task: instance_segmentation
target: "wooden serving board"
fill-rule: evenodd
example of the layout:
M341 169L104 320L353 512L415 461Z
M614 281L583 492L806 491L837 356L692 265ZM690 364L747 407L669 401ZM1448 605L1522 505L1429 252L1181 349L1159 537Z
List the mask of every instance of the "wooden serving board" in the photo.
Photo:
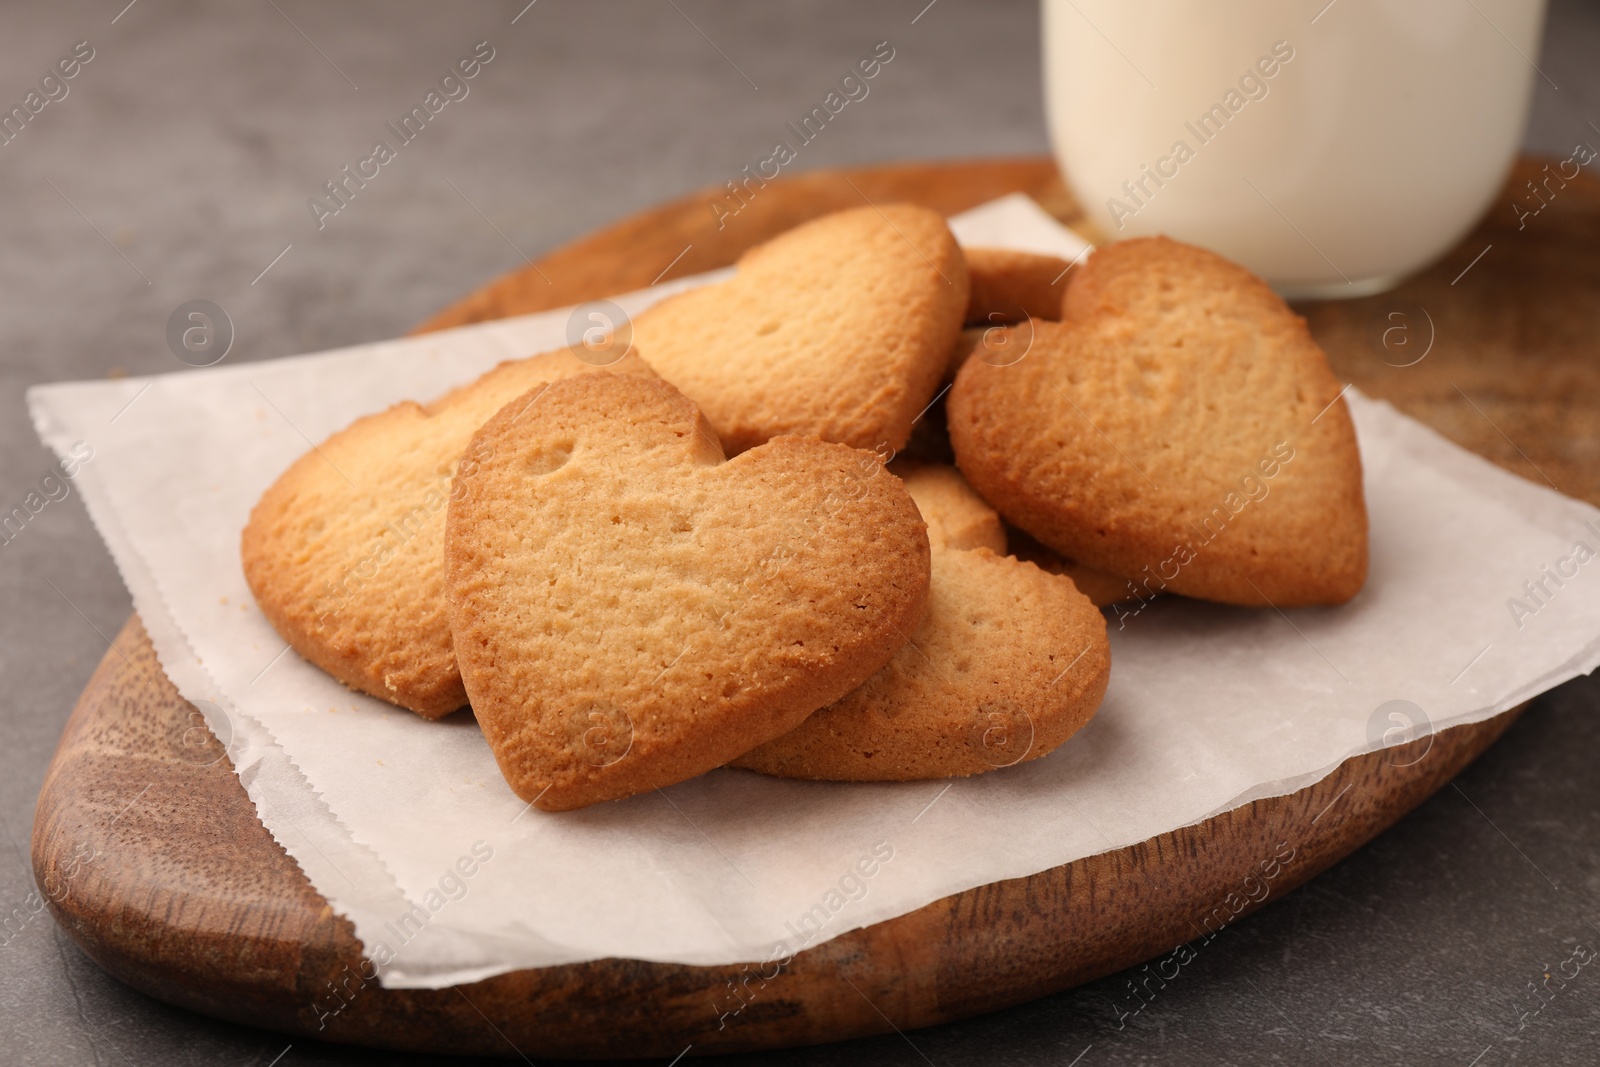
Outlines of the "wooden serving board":
M1056 992L1163 953L1288 892L1375 836L1448 781L1499 736L1516 713L1347 761L1320 783L1146 841L1025 877L978 887L808 949L782 969L683 966L614 959L516 972L445 991L389 990L362 979L362 944L265 830L215 739L163 675L137 616L118 635L73 710L39 797L32 841L34 872L60 926L107 971L151 996L213 1016L327 1040L420 1051L554 1057L671 1056L824 1042L953 1020ZM1340 375L1513 471L1600 504L1600 365L1593 340L1600 334L1600 184L1580 176L1520 229L1508 201L1539 168L1523 162L1485 222L1439 264L1391 295L1303 308ZM744 249L809 217L871 201L912 200L951 214L1019 189L1070 223L1080 216L1048 159L1022 159L827 171L773 182L720 231L707 205L720 191L699 193L621 222L496 282L428 321L426 330L571 304L728 264ZM1249 900L1263 863L1289 853L1261 900Z

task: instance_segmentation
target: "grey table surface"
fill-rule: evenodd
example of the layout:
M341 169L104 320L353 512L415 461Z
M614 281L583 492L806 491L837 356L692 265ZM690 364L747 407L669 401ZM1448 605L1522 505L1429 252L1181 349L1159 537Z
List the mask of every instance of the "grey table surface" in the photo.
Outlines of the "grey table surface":
M508 268L621 215L736 174L880 39L898 53L869 96L806 148L802 169L882 161L1045 152L1035 3L960 0L772 5L524 2L456 6L288 1L206 5L175 0L0 7L0 100L17 100L80 40L95 56L0 158L0 505L17 503L50 464L25 415L23 390L38 382L181 370L164 339L169 312L193 297L221 303L238 331L230 360L255 360L394 336ZM960 1024L762 1057L791 1064L1449 1064L1600 1063L1600 974L1582 972L1545 1004L1529 990L1579 945L1600 949L1600 801L1593 755L1600 750L1600 679L1590 676L1547 694L1483 759L1389 832L1308 885L1226 931L1123 1028L1127 975ZM53 503L0 551L0 830L0 914L12 917L0 940L0 1063L216 1065L431 1062L419 1057L341 1048L205 1019L141 996L100 972L47 918L14 918L33 887L26 847L40 781L74 699L132 605L82 507ZM1556 0L1548 25L1527 149L1566 156L1576 140L1600 135L1600 5ZM320 232L305 202L481 39L496 53L470 90Z

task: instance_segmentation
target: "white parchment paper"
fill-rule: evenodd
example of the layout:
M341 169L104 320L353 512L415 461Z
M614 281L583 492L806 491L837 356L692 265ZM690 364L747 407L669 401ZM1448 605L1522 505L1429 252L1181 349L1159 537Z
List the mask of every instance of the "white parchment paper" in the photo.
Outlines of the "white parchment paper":
M897 784L799 783L725 769L653 794L562 815L531 811L508 790L470 714L434 723L347 690L288 650L255 608L238 563L239 532L257 497L298 454L356 417L406 398L430 398L508 359L563 345L568 315L561 311L325 353L141 379L50 385L29 393L38 432L60 454L82 440L95 450L76 480L174 684L207 713L267 827L337 910L349 916L390 987L438 987L518 968L614 956L699 964L759 961L914 909L947 894L1141 841L1252 799L1295 791L1384 740L1390 700L1412 701L1426 731L1486 718L1600 663L1600 560L1578 563L1575 542L1600 551L1600 511L1503 472L1354 390L1347 394L1360 435L1371 523L1371 579L1357 600L1337 609L1247 610L1168 598L1112 625L1113 677L1104 706L1089 726L1050 757L970 780ZM956 221L961 240L1076 255L1084 245L1023 198L1007 198ZM700 277L617 299L631 313Z

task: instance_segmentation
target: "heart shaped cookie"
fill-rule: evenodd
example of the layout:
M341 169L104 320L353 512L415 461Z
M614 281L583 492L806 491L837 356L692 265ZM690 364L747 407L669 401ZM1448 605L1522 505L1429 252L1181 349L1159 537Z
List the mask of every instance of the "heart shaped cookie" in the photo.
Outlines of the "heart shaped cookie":
M1105 620L1070 580L1004 555L1004 534L997 515L967 487L953 468L932 465L899 468L929 527L932 567L928 613L904 649L866 683L806 719L794 730L739 757L732 765L779 776L831 780L903 780L973 775L1047 755L1084 725L1098 707L1108 684L1110 661Z
M1367 568L1367 528L1359 452L1340 386L1301 319L1254 274L1207 251L1160 238L1128 240L1102 248L1072 274L1061 323L1034 321L1009 330L1032 332L1023 357L1004 365L976 358L965 361L946 402L949 432L958 464L973 486L1011 522L1078 563L1125 577L1142 599L1165 590L1228 603L1283 606L1347 602L1363 587Z
M466 453L486 457L458 479L459 492L449 505L445 551L446 581L455 649L473 709L506 779L519 796L545 810L565 810L649 790L699 774L795 727L811 712L850 691L891 658L922 619L929 580L929 549L923 522L906 490L869 452L787 435L726 461L714 434L693 404L664 382L625 375L595 375L553 383L540 394L512 402L478 431Z
M242 561L246 578L265 617L297 652L349 686L435 719L467 704L455 660L444 601L442 565L445 514L458 461L476 429L506 403L542 383L599 371L651 376L651 369L631 353L605 367L596 367L568 349L505 363L426 406L408 401L357 421L299 458L262 496L242 534Z
M638 353L700 406L731 455L783 433L807 434L879 452L901 448L915 419L933 396L968 303L968 279L961 251L938 213L906 204L849 210L813 220L745 253L732 280L672 297L640 315L632 326Z

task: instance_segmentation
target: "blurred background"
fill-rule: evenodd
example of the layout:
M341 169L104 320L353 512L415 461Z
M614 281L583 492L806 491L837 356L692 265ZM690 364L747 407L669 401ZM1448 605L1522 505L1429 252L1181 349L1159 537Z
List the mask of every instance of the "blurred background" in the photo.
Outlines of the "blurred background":
M258 0L237 4L113 0L0 7L0 105L9 110L82 41L93 56L0 152L0 500L22 496L51 462L29 427L22 391L37 382L183 370L166 343L167 316L186 300L209 299L227 311L236 333L228 361L256 360L397 336L492 278L625 214L726 180L757 161L879 41L891 42L895 58L785 173L870 162L1046 154L1036 2L959 0L761 4L536 0L456 6ZM1581 682L1542 701L1466 775L1472 795L1566 892L1552 893L1485 820L1448 788L1357 856L1219 938L1158 1003L1121 1030L1112 1007L1125 994L1123 977L981 1019L900 1036L763 1058L765 1062L1095 1064L1268 1062L1591 1063L1600 1030L1600 977L1518 1030L1526 988L1579 937L1600 946L1600 875L1590 859L1600 817L1588 762ZM131 608L120 577L77 503L53 506L0 553L0 847L0 910L10 912L33 890L26 845L39 783L73 700ZM191 1016L120 987L42 917L6 933L0 948L0 1063L270 1064L289 1039ZM1579 139L1600 143L1600 7L1588 0L1553 0L1525 150L1565 158ZM494 50L483 70L339 212L319 225L306 203L380 138L481 40ZM296 1042L281 1064L411 1061ZM1250 989L1271 988L1285 1018L1261 1008Z

